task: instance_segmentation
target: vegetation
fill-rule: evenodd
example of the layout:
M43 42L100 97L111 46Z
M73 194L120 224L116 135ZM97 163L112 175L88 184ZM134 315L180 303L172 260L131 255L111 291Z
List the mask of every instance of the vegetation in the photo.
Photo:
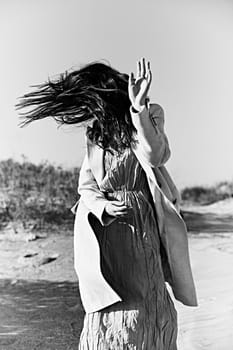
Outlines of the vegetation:
M24 159L21 163L8 158L8 160L0 161L0 228L10 223L20 223L24 229L30 228L30 230L56 230L67 229L72 229L73 225L74 217L70 209L78 199L77 187L79 174L79 168L67 169L44 162L38 165L34 164ZM181 192L183 202L190 202L203 205L212 203L233 196L233 182L222 182L210 187L194 186L196 187L184 188Z
M25 159L23 162L17 162L11 159L0 161L0 222L5 225L9 222L20 222L24 228L30 227L39 230L49 226L51 227L59 225L70 227L73 225L73 215L69 208L78 200L77 187L79 172L79 168L74 168L70 170L44 162L38 165L33 164Z
M215 185L216 186L205 187L201 186L197 186L185 188L181 191L182 200L188 202L204 205L210 204L227 198L233 197L233 180L232 182L228 182L224 181L226 182L220 182Z

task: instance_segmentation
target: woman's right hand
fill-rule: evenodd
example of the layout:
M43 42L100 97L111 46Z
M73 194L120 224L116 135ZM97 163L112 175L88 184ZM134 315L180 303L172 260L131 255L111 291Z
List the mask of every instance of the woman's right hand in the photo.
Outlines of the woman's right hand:
M110 202L106 204L105 209L105 214L107 214L114 217L122 217L126 215L127 215L128 212L130 207L124 204L126 203L123 201L113 200L115 201L108 201Z
M150 66L150 62L145 60L145 58L142 58L141 60L137 62L137 74L136 78L135 78L133 73L130 74L128 85L128 90L129 98L134 109L138 111L140 111L145 105L148 98L148 94L152 79L152 74Z

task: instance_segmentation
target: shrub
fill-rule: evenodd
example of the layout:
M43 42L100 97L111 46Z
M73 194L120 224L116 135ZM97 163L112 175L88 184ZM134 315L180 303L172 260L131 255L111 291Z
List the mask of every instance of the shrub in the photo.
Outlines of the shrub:
M209 187L197 186L184 188L181 192L181 196L183 201L187 201L199 204L210 204L233 196L233 182L221 182L213 186Z
M55 166L46 162L36 165L24 159L22 163L9 159L0 162L0 220L7 222L12 221L21 221L26 228L28 223L34 222L35 226L41 228L48 224L72 224L73 220L73 215L70 210L70 208L78 198L77 187L79 172L79 168L65 169L60 166Z

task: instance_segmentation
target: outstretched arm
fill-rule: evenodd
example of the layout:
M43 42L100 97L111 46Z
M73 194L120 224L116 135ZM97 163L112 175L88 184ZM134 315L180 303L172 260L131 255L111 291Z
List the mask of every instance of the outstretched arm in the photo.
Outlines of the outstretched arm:
M171 153L168 140L164 130L164 112L161 106L154 104L148 109L145 107L141 112L137 113L133 112L131 107L131 115L133 123L137 130L137 135L136 137L138 142L136 146L138 150L143 158L149 165L153 167L157 167L162 165L167 162L169 158Z
M152 75L149 62L146 63L144 58L137 62L137 75L136 80L132 72L130 77L128 89L129 93L129 97L132 105L130 109L132 121L137 131L136 139L138 141L136 146L141 156L150 166L155 167L162 165L170 158L170 151L167 137L164 131L164 112L161 106L154 104L149 108L147 101L148 99L148 93L152 79Z

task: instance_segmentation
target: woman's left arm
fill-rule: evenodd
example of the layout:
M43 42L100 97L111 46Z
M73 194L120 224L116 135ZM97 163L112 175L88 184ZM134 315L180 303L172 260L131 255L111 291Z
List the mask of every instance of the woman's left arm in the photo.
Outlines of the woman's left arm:
M171 153L168 140L164 130L164 112L161 106L157 104L152 104L149 109L145 106L140 112L135 112L132 106L130 109L132 121L137 131L137 136L136 136L138 144L136 146L140 152L141 155L148 164L153 167L157 167L162 165L167 162L169 158Z
M131 106L130 110L133 123L137 131L136 139L137 143L136 147L142 158L153 167L157 167L165 163L170 156L170 151L168 141L164 131L164 113L162 108L158 105L152 105L149 109L147 104L148 98L148 94L152 79L152 74L149 61L147 63L143 57L141 60L137 62L137 75L135 79L133 73L130 75L128 87L129 98L131 102Z

